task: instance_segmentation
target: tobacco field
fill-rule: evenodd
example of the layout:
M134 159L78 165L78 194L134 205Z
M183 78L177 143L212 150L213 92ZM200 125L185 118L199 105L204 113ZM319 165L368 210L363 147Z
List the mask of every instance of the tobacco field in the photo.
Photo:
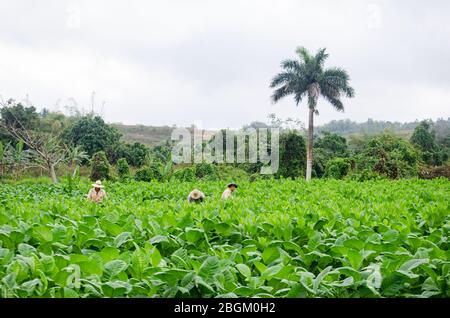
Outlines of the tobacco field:
M233 198L224 202L219 198L226 185L218 181L184 182L105 182L108 200L98 205L85 200L90 182L64 182L55 185L40 183L0 184L0 297L294 297L450 297L450 254L449 250L450 216L450 182L446 179L354 182L321 179L309 182L289 180L263 180L241 183ZM200 204L188 204L186 196L195 187L206 193L206 201Z

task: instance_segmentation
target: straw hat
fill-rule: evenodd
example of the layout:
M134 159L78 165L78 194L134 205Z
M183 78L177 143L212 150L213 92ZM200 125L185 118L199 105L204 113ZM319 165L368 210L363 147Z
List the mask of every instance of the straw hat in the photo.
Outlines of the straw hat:
M102 181L98 180L93 184L91 185L95 188L104 188L104 187L101 182Z
M189 195L193 200L197 200L204 197L203 193L197 189L194 189Z

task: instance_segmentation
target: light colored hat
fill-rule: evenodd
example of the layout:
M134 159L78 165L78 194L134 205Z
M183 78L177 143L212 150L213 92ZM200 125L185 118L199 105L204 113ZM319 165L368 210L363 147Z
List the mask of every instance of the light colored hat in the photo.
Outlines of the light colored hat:
M95 188L104 188L104 187L101 182L102 181L98 180L93 184L91 185Z
M189 195L193 200L197 200L204 197L204 194L200 191L198 189L194 189Z

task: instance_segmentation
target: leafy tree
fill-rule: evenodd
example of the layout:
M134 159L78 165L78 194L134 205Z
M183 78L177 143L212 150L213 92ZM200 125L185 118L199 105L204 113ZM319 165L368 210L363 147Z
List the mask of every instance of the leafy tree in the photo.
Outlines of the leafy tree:
M327 163L324 176L329 178L340 179L344 178L350 171L351 167L351 163L350 159L346 158L334 158L327 162Z
M141 143L137 142L136 142L129 146L129 151L127 155L127 159L130 163L131 165L136 167L140 167L145 164L146 159L149 154L149 150L148 147Z
M344 106L341 100L341 95L343 94L348 97L354 97L354 92L353 88L349 86L349 77L346 71L340 68L323 69L323 65L328 56L324 49L320 49L316 55L311 55L304 47L299 47L296 51L300 60L286 60L281 63L283 71L275 76L272 80L270 86L275 89L271 99L275 103L289 95L293 95L297 105L307 96L309 111L308 138L306 175L307 180L311 179L313 160L313 124L314 114L318 114L317 106L317 102L320 95L324 97L337 111L344 111Z
M432 122L426 121L422 121L415 129L410 139L411 143L417 147L422 153L421 157L423 161L427 164L436 166L441 165L449 158L443 146L436 143L436 138L435 131L431 129L432 127Z
M433 127L436 134L436 142L440 145L441 145L449 150L450 150L450 117L446 119L441 118L437 119Z
M109 156L117 151L119 141L121 136L117 129L105 123L103 119L99 116L87 115L82 117L71 126L64 131L64 137L67 142L77 146L81 146L87 153L89 157L100 151L104 151Z
M357 154L355 157L357 170L362 171L367 170L389 178L395 179L412 177L416 177L418 174L418 167L419 157L417 152L410 143L392 134L383 134L369 138L361 153Z
M39 115L40 117L39 130L43 132L49 133L53 133L62 134L66 128L70 127L78 119L75 117L68 117L63 114L59 112L51 112L44 109Z
M120 142L116 149L109 154L108 157L111 163L117 162L118 159L122 158L126 159L128 163L132 166L137 167L141 167L146 164L150 153L150 149L145 145L141 143L137 142L131 144L123 142Z
M16 103L14 100L10 99L3 106L0 110L0 115L3 128L4 127L8 127L16 129L27 130L31 130L35 129L39 127L40 119L35 107L34 106L26 107L20 103ZM18 140L8 132L8 131L4 129L0 131L0 140L2 140L6 143L12 143L14 146Z
M419 147L423 151L434 151L436 148L436 140L435 135L433 131L431 131L431 123L426 121L422 121L415 129L410 139L411 143Z
M304 138L299 134L293 131L281 134L280 139L280 157L278 174L279 176L288 177L293 179L302 176L304 176L305 172L306 160L306 147Z
M41 168L49 173L49 175L54 183L58 182L56 174L56 167L61 163L66 162L68 158L69 149L61 140L60 135L51 133L47 133L27 128L17 117L13 116L14 120L9 120L3 116L0 122L0 127L12 137L17 142L27 146L28 153L31 157L33 165ZM32 166L31 164L26 166L27 169Z
M16 127L14 128L34 129L39 126L40 120L39 115L36 111L36 109L34 106L24 107L21 103L17 103L13 100L9 100L5 106L0 109L0 113L2 120L6 125Z
M345 138L336 134L333 134L328 132L324 132L322 136L317 139L314 144L315 148L321 148L325 150L329 153L336 157L344 157L348 155L348 151L347 142Z
M91 163L91 172L90 177L92 181L108 179L110 179L110 165L107 159L106 155L104 151L99 151L92 156Z
M172 151L172 147L171 149L170 143L165 143L167 144L155 146L151 151L151 155L153 160L164 164L170 161L171 161Z
M126 159L124 158L122 158L117 161L117 172L120 179L125 179L129 177L130 175L130 171L128 163Z
M80 166L83 162L89 159L89 157L86 152L82 150L80 146L76 146L71 148L70 149L68 155L67 161L70 168L73 169L72 177L75 177Z
M317 177L322 177L325 173L325 168L329 160L336 158L344 158L349 156L349 153L346 139L343 137L336 134L332 134L328 132L324 132L322 136L316 139L314 143L315 153L315 158L313 166L313 174Z

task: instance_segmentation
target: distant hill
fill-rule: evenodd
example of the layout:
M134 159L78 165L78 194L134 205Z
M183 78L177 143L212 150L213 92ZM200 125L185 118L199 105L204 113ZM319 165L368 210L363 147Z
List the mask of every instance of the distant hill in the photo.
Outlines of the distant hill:
M328 132L338 134L345 137L359 135L372 135L384 132L391 132L403 138L408 139L410 138L414 130L420 121L409 122L405 123L385 121L376 121L369 118L366 122L360 123L354 122L348 119L344 120L334 120L326 124L316 128L316 133ZM438 140L446 139L450 134L450 117L446 119L441 118L435 121L430 121L435 132Z
M134 125L126 125L117 123L111 124L122 133L124 141L133 142L139 142L147 145L151 147L157 146L163 144L168 140L170 140L172 132L177 127L173 126L156 126ZM214 131L204 131L204 137L206 138L211 137L214 133ZM188 128L186 129L192 130L192 128Z
M419 123L419 121L405 123L385 121L376 121L369 118L366 122L360 123L355 122L348 119L343 120L334 120L326 124L317 127L316 130L319 133L326 131L332 133L334 133L345 136L349 135L360 134L372 135L388 131L401 135L407 136L411 134Z
M325 132L335 133L346 137L358 135L372 135L388 131L407 139L410 137L415 128L419 123L419 121L405 123L385 121L378 121L369 119L365 122L361 123L354 122L349 119L343 120L334 120L328 123L315 128L315 132L319 134ZM112 125L118 129L123 135L123 139L129 142L140 142L149 146L153 147L164 143L171 138L171 134L175 126L156 126L134 125L125 125L116 123ZM432 123L438 139L447 137L450 133L450 118L446 119L439 119ZM257 122L243 127L252 127L257 125L257 127L269 127L267 124ZM216 131L208 130L203 133L206 138L211 137Z

